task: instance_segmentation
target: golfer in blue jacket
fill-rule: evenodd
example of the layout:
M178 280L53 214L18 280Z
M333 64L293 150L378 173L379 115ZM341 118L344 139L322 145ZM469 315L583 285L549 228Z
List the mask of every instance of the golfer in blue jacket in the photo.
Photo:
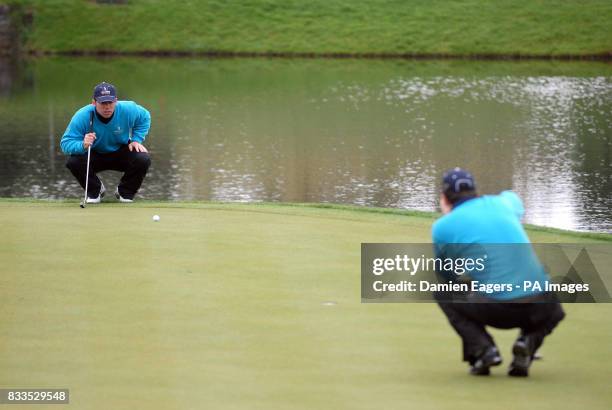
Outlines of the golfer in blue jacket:
M487 259L482 270L475 269L468 273L469 280L492 289L497 283L506 287L490 292L472 291L462 294L436 293L435 297L450 323L463 341L463 360L471 363L470 373L474 375L489 375L489 367L501 364L502 358L491 335L486 331L486 326L506 329L519 327L520 333L512 348L513 358L508 371L509 376L527 376L533 357L545 338L565 316L563 309L553 293L526 291L521 284L525 281L542 283L550 279L534 252L521 223L524 210L521 200L514 192L506 191L498 195L478 195L473 176L466 170L456 168L446 172L443 176L440 204L444 215L433 224L432 237L436 256L440 258L475 258L485 254ZM458 278L451 272L438 272L443 280L466 280L465 276Z
M146 109L132 101L118 101L115 87L111 84L104 82L94 88L92 103L80 109L74 114L61 140L61 148L64 153L69 155L66 165L82 187L86 186L85 182L87 171L87 150L91 145L91 154L87 198L87 203L99 203L107 190L96 174L106 169L124 172L114 195L122 202L132 202L145 177L151 162L149 154L143 143L149 131L151 120L150 114Z

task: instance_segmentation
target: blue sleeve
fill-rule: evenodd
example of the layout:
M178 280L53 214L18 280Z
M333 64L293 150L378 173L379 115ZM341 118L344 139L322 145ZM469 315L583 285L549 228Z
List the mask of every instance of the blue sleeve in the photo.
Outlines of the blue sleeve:
M444 238L443 228L443 224L439 220L434 223L432 229L432 233L433 251L434 257L443 260L447 257L445 249L448 246ZM438 275L438 279L442 281L456 280L457 278L454 272L450 271L446 271L442 266L442 269L435 269Z
M86 153L86 149L83 146L83 140L85 135L89 129L89 118L91 110L81 109L75 113L67 127L61 140L60 145L62 152L66 154L82 154Z
M520 221L523 217L525 212L524 206L521 200L517 194L512 191L504 191L498 195L502 201L513 213Z
M442 257L443 249L445 242L442 237L443 236L442 231L442 225L439 220L433 223L432 230L432 238L434 258L435 257L437 258Z
M151 122L151 117L149 111L140 105L134 104L136 112L134 118L134 123L132 127L132 135L131 140L137 142L141 143L145 140L150 128Z
M439 244L439 226L435 221L432 227L432 243L434 244L434 248L435 250L435 245Z
M432 227L432 241L434 245L442 245L448 242L447 234L445 232L445 225L447 225L445 216L442 217L435 221Z

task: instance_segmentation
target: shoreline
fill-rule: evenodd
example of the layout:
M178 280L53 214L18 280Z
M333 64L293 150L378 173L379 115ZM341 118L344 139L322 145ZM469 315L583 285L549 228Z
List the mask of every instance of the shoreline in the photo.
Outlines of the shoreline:
M314 211L318 210L378 214L393 216L400 216L429 219L433 220L441 215L439 213L407 209L393 208L367 207L345 204L321 203L260 202L245 203L241 202L191 201L156 200L143 199L134 204L130 204L129 208L173 208L196 209L210 209L278 213L282 210L299 209ZM612 234L594 231L579 231L529 224L524 224L525 229L529 232L538 233L548 233L578 238L599 240L612 242ZM42 206L46 205L57 206L74 206L78 208L78 201L74 199L50 199L18 198L0 197L0 206L25 205ZM126 207L118 202L108 202L98 206L102 208L111 207Z
M211 50L207 51L155 50L127 51L109 50L73 50L63 51L41 50L29 50L23 54L33 57L61 56L68 57L140 57L191 58L195 57L214 58L267 58L290 59L352 59L375 60L462 60L485 61L531 61L535 60L546 61L589 61L612 62L612 52L576 55L572 54L524 54L518 53L504 54L486 53L464 54L430 53L362 53L340 52L277 52L271 51L263 52Z

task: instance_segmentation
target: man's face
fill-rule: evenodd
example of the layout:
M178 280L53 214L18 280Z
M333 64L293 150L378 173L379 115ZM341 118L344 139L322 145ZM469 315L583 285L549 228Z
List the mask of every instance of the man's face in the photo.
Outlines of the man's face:
M110 118L113 114L115 110L116 104L116 100L109 102L101 102L101 103L94 100L93 103L95 105L97 113L104 118Z

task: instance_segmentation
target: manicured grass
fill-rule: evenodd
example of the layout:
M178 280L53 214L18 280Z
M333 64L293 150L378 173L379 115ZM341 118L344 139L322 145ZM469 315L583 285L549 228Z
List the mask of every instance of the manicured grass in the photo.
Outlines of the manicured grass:
M76 202L36 202L1 200L0 205L0 259L1 387L62 387L71 389L71 407L82 409L182 409L186 408L261 409L370 409L375 408L464 409L518 408L553 409L577 408L608 409L612 399L607 358L612 354L610 318L612 305L566 305L568 317L543 345L544 361L535 363L529 380L514 380L504 376L505 365L488 378L472 378L460 360L460 342L434 304L360 304L360 242L427 242L433 215L340 207L227 204L198 204L139 202L128 206L112 203L80 209ZM540 242L575 242L594 239L540 230L529 233ZM508 364L514 332L498 331L494 333ZM157 224L150 219L155 213L162 217Z
M359 1L349 0L247 0L226 2L221 0L168 2L163 0L129 0L127 5L100 5L88 0L19 0L34 10L34 18L27 42L27 49L47 52L94 51L105 50L121 52L159 51L285 53L417 54L468 55L482 54L501 55L543 55L547 56L609 54L612 50L612 3L606 0L539 0L488 1L474 0L401 1L395 0Z

